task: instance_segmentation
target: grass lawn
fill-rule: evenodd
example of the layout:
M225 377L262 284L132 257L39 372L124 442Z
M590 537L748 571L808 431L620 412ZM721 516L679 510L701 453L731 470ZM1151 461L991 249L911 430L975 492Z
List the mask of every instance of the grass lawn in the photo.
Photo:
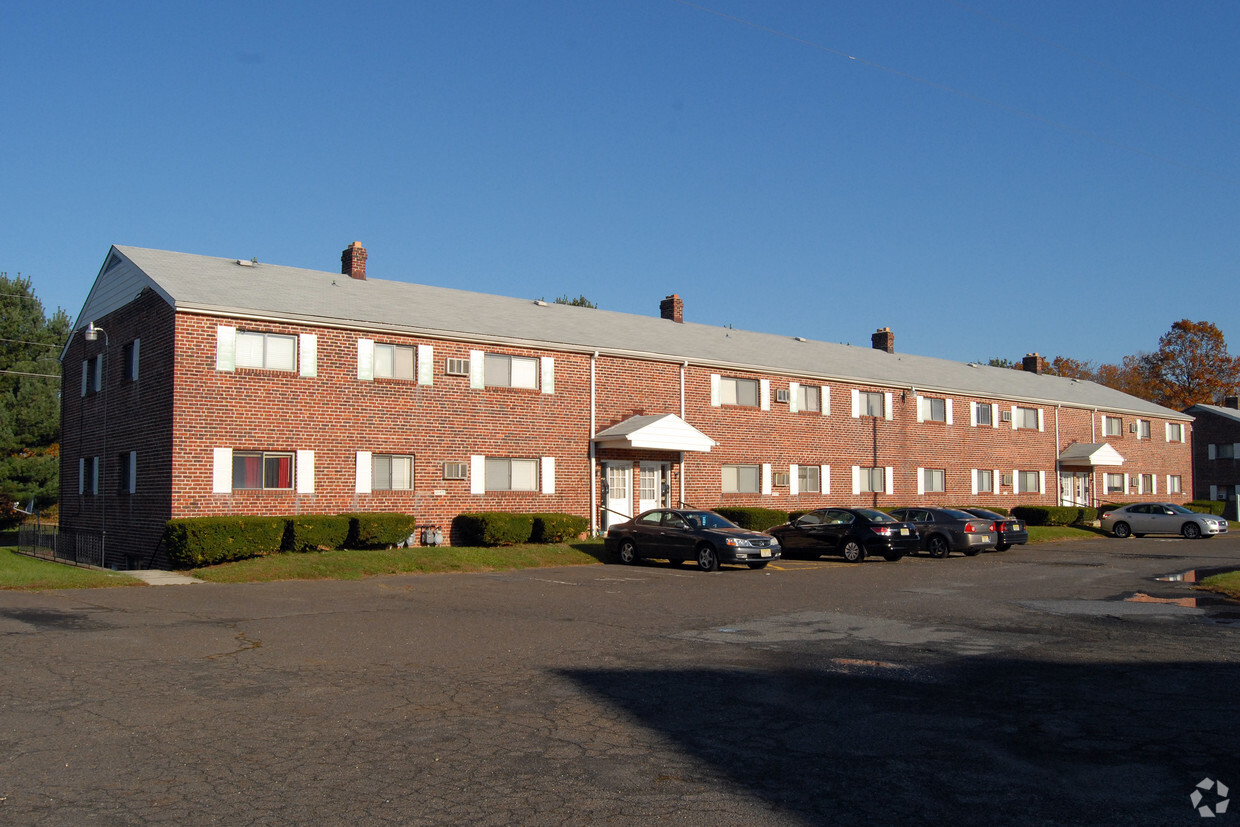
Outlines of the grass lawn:
M140 581L121 572L104 571L79 567L30 557L15 553L11 548L0 548L0 589L19 590L37 590L131 586L146 585Z
M1029 537L1029 544L1056 542L1075 540L1098 539L1109 535L1096 528L1073 526L1027 526Z
M1205 578L1197 588L1223 594L1233 599L1240 600L1240 571L1234 571L1215 575Z
M203 580L220 583L260 582L320 579L354 580L377 575L415 573L482 572L557 566L597 564L603 558L603 543L597 540L562 544L535 544L490 548L462 547L423 547L376 550L341 550L324 552L286 553L189 570L185 573Z

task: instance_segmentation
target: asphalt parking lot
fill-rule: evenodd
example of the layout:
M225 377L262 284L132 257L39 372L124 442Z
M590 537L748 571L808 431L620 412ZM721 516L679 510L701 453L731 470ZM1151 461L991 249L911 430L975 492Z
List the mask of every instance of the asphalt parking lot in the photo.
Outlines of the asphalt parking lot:
M0 687L0 822L15 824L756 824L1198 824L1240 788L1236 722L1240 696L1240 610L1157 576L1240 564L1239 534L1210 540L1112 539L1018 548L973 558L872 560L860 565L787 560L760 571L734 568L707 575L685 565L593 566L488 574L387 577L362 581L180 586L42 593L0 593L0 627L5 655ZM1212 824L1240 817L1224 809Z

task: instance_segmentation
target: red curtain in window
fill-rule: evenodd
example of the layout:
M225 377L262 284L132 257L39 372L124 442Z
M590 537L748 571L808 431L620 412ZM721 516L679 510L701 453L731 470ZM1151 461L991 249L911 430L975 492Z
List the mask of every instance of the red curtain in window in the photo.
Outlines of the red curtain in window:
M244 470L244 488L251 489L257 489L262 488L262 464L261 457L253 456L241 457Z
M277 477L275 483L272 487L286 489L292 488L292 458L286 456L277 458L276 463L276 473Z

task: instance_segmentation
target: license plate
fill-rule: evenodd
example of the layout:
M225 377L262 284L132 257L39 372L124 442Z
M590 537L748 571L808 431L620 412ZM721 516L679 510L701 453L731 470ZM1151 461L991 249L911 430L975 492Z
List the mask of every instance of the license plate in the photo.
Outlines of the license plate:
M773 552L769 549L763 549L759 552L761 557L771 557Z
M901 536L906 536L910 534L909 529L905 528L901 528L899 532Z

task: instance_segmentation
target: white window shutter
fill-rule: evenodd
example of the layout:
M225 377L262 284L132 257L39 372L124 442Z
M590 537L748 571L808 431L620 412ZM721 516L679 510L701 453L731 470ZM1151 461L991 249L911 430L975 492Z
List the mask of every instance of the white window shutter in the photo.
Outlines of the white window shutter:
M555 477L555 456L541 457L540 481L542 494L556 494Z
M129 468L128 471L128 488L126 493L132 494L136 493L137 457L137 451L130 451L127 459Z
M374 340L359 337L357 341L357 378L361 381L373 381L374 349Z
M978 408L981 403L971 402L970 405L970 427L976 427L978 423L978 415L977 417Z
M471 455L470 460L470 494L481 494L485 493L485 456L479 455ZM472 368L472 357L471 359L471 370Z
M1124 490L1124 494L1127 495L1130 491L1130 475L1125 472L1123 480Z
M433 345L417 345L417 383L421 385L432 385L434 374L434 362Z
M1154 495L1158 495L1157 483L1157 479L1156 475L1151 475L1151 485L1152 487L1149 493Z
M1170 442L1172 441L1171 430L1171 423L1165 423L1165 441Z
M101 461L99 457L94 457L93 459L92 468L91 491L96 494L100 493L99 481Z
M301 377L317 377L317 334L303 333L299 335L299 372Z
M820 466L820 493L824 495L830 495L830 465L825 464Z
M1043 409L1039 408L1037 410L1037 430L1040 432L1044 431L1044 413Z
M213 493L232 493L232 448L213 448Z
M85 492L85 458L79 458L79 479L78 494L82 496ZM1214 498L1212 493L1210 498Z
M921 466L916 469L917 484L916 482L916 492L919 497L925 494L924 485L924 470Z
M770 395L770 379L763 378L759 380L760 390L760 410L767 411L771 410Z
M1000 469L993 469L993 491L996 493L1002 493L1002 475Z
M1046 473L1043 469L1038 472L1038 494L1046 494Z
M721 378L719 374L710 374L710 405L716 407L720 406L720 388Z
M1012 430L1017 430L1018 428L1017 406L1012 404L1011 409L1011 426Z
M992 428L1000 428L1000 420L998 408L998 403L990 403Z
M925 411L927 399L919 395L915 397L916 409L916 420L919 424L925 421Z
M772 493L772 468L771 463L762 463L761 468L762 477L761 484L761 494L769 497Z
M1209 499L1216 500L1217 496L1218 490L1216 485L1210 485L1209 490Z
M852 466L852 494L857 495L861 494L860 474L860 470L859 466Z
M885 469L885 488L884 493L889 494L894 494L894 468L888 465Z
M789 496L797 496L799 492L799 465L795 464L790 464L789 469Z
M830 414L830 387L824 384L821 388L820 403L821 413L824 417Z
M367 494L372 492L372 451L358 451L356 455L355 472L355 493Z
M851 416L857 419L860 415L860 394L859 389L855 388L850 390L851 396Z
M799 409L799 402L798 397L800 384L796 382L790 382L789 389L789 395L788 404L790 413L796 413Z
M1217 453L1216 448L1216 444L1207 444L1207 451L1208 459L1212 460L1216 459Z
M296 484L298 493L311 494L315 493L315 459L313 450L296 450Z
M884 409L885 419L889 420L893 420L893 393L889 392L884 393Z
M554 394L555 390L555 382L554 357L541 357L540 360L541 369L540 386L542 394Z
M231 372L235 370L236 350L236 328L232 326L217 326L217 348L216 371Z
M946 424L950 425L953 424L953 401L950 397L945 400L945 412Z
M485 355L483 351L477 350L470 350L470 357L469 365L470 377L470 387L473 389L482 389L485 385ZM481 489L479 491L473 493L482 493Z
M979 487L978 480L978 469L971 469L971 495L977 495Z

